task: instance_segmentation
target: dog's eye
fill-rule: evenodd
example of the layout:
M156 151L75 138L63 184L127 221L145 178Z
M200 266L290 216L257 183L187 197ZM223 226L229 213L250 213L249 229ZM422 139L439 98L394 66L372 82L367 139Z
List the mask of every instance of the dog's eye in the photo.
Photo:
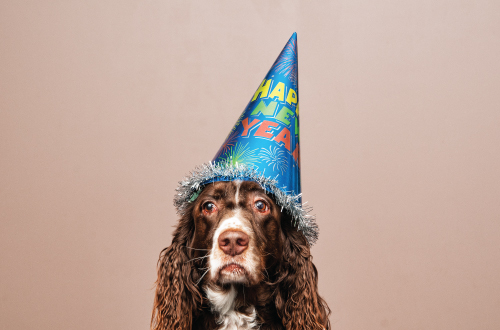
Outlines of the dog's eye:
M263 213L267 212L269 209L268 205L262 200L257 200L254 204L255 209L260 212Z
M216 205L215 204L211 202L206 202L208 203L203 204L202 208L205 214L210 214L214 213L217 209Z

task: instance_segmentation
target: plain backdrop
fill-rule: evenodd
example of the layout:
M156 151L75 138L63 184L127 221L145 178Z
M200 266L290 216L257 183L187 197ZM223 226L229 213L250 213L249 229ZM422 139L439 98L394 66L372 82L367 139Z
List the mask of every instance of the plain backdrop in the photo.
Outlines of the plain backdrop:
M312 250L319 273L319 288L332 310L331 321L333 330L386 329L500 329L500 2L496 0L464 1L460 0L214 1L163 0L0 1L0 329L132 329L149 328L158 253L168 245L177 219L172 201L178 181L194 167L212 158L293 31L298 33L302 169L303 196L315 210L321 238Z

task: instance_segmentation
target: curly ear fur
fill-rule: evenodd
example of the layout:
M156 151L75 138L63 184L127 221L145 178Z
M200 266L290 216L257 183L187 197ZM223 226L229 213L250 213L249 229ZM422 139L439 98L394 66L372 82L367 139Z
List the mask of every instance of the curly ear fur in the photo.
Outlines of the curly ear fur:
M202 300L202 296L195 283L199 275L189 262L191 253L187 246L194 232L194 226L189 211L185 217L181 218L178 226L174 233L172 244L161 252L158 263L158 278L156 284L156 293L151 324L151 329L156 330L192 330L193 319L201 307Z
M318 275L316 268L312 262L312 257L310 253L310 247L305 238L296 228L292 227L289 219L285 219L282 223L285 236L284 244L283 259L277 273L279 277L277 282L278 286L275 301L278 314L287 330L304 329L310 330L323 329L330 330L330 325L329 318L330 310L325 301L319 296L317 286Z

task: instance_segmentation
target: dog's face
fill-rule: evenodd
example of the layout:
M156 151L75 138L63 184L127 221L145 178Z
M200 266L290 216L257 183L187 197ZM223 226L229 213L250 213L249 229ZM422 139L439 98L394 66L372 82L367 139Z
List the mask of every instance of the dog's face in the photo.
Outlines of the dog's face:
M266 278L264 272L281 258L284 237L281 228L281 210L259 184L252 181L234 181L230 182L217 182L207 185L194 203L192 210L192 215L195 225L195 230L191 244L195 256L205 268L206 275L203 281L215 285L219 285L239 283L250 286L258 284Z
M271 329L329 329L329 309L317 291L317 271L312 261L309 245L305 237L293 224L292 220L256 182L250 181L232 181L208 183L196 200L191 203L179 220L171 245L160 254L155 302L152 319L152 329L158 330L171 329L187 330L191 329L254 328L259 325Z

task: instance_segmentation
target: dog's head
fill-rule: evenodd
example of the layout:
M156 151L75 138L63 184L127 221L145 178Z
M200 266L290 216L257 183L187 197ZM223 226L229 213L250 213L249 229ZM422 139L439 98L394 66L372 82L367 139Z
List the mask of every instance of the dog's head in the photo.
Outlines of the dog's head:
M271 305L270 309L274 311L281 320L286 329L324 329L329 327L328 317L329 309L317 293L317 272L310 255L309 245L303 235L292 226L290 217L282 210L258 183L252 181L210 182L190 205L181 219L175 232L172 245L162 251L159 262L157 289L152 321L152 329L191 329L193 322L200 314L201 309L208 304L205 291L210 288L222 288L229 285L236 285L258 289L265 286L270 294L261 305Z
M203 263L207 268L205 282L217 285L232 283L239 283L251 286L261 283L265 278L264 272L275 264L281 257L284 238L281 228L281 211L270 196L256 183L251 181L235 181L231 182L218 182L208 185L199 196L194 204L192 212L195 228L193 239L190 245L194 250L195 257L208 259Z

